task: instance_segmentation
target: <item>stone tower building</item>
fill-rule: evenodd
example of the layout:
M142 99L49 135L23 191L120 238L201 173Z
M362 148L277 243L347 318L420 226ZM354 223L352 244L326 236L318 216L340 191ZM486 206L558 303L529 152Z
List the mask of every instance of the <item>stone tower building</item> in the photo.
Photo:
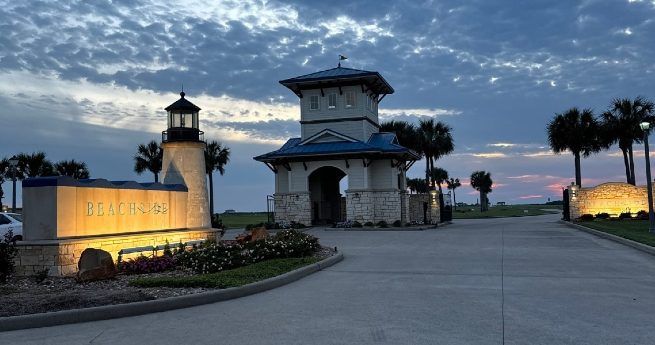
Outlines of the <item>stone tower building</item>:
M253 158L264 163L275 173L275 221L293 221L305 224L322 224L347 220L358 221L363 223L385 221L389 223L399 220L406 222L409 208L405 182L405 172L419 157L416 153L400 145L394 133L379 133L378 104L387 94L391 94L395 91L378 72L339 67L280 81L286 87L299 97L301 112L301 137L289 139L280 149ZM339 190L340 180L348 176L347 190L343 196Z
M204 150L205 150L204 133L199 130L199 108L185 98L185 92L180 92L181 98L164 109L168 112L168 129L162 133L162 140L163 158L161 175L163 184L182 184L188 188L187 212L187 228L191 229L200 228L211 228L211 220L208 202L208 194Z

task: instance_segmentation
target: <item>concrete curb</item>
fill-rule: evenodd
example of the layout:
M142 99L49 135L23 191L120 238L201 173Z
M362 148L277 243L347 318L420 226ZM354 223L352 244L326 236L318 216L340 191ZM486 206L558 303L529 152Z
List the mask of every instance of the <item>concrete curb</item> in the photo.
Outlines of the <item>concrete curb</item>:
M340 262L345 257L339 251L337 254L313 264L291 271L281 275L239 287L218 290L182 296L165 298L156 300L69 310L36 314L7 317L0 317L0 332L15 330L44 327L102 320L147 314L213 303L246 296L272 289L285 285Z
M655 255L655 248L632 240L628 239L604 232L581 225L562 220L560 220L559 223L564 224L570 227L610 240L633 248L651 255Z

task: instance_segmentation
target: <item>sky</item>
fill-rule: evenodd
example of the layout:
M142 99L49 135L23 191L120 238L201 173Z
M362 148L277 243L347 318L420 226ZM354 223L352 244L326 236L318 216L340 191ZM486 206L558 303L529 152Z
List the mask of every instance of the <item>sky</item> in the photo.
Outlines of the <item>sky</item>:
M77 159L87 163L94 179L153 181L152 174L137 175L133 171L133 156L138 144L160 139L167 122L163 108L178 99L182 84L189 100L202 108L200 125L207 139L219 140L232 150L225 175L215 178L216 210L234 209L241 211L265 210L265 195L274 193L274 173L251 157L276 149L289 138L300 135L298 98L277 81L335 67L339 53L348 57L343 66L380 72L396 91L380 104L380 119L414 121L432 117L452 127L456 151L436 164L464 182L457 192L457 201L476 202L477 193L468 184L468 176L477 169L491 172L494 183L491 202L530 203L561 199L561 189L575 179L572 154L555 155L548 150L545 128L554 115L575 106L604 112L613 98L642 96L655 100L655 0L511 1L292 1L156 1L152 0L84 1L0 1L0 158L20 152L45 151L50 160ZM614 147L582 161L583 185L590 186L609 181L625 181L621 151ZM645 183L643 146L635 146L638 183ZM421 177L423 162L417 162L407 175ZM4 183L5 204L10 202L10 183Z

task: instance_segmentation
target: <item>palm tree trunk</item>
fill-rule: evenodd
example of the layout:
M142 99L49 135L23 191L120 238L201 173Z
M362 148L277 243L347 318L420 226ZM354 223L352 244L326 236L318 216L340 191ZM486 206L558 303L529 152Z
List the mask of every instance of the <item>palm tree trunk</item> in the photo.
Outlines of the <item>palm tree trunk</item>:
M426 154L425 156L426 162L426 172L425 170L426 176L426 184L429 190L430 182L430 159L429 155Z
M453 193L453 200L452 209L455 210L456 210L456 201L455 192L455 188L452 189Z
M214 216L214 209L213 190L213 173L209 173L209 191L210 209L210 213L212 220Z
M153 172L154 176L155 183L159 182L158 175L158 173L154 173Z
M631 182L631 176L629 162L628 156L627 149L623 148L621 148L623 155L624 162L626 174L626 180L629 185Z
M430 171L431 173L434 169L434 161L432 157L430 159ZM436 189L436 180L431 175L432 181L432 189Z
M581 182L581 169L580 158L580 154L579 152L575 152L574 154L575 160L575 173L576 185L579 185L577 186L582 187Z
M632 185L636 185L636 180L634 168L633 152L633 148L631 144L628 148L629 159L630 163L631 183Z
M480 208L481 212L482 212L486 211L484 209L484 194L481 189L480 192Z

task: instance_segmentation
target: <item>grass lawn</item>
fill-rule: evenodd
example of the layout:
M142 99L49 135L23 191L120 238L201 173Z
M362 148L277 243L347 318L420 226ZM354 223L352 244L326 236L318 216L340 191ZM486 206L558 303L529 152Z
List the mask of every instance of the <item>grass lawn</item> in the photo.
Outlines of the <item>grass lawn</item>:
M544 204L536 205L533 204L529 205L517 205L495 206L490 207L488 211L480 213L479 206L466 206L458 207L453 213L453 219L469 219L486 218L509 217L531 216L557 213L561 213L561 205L542 205ZM544 209L550 209L553 211L544 211Z
M164 287L183 288L198 287L223 289L224 288L235 287L259 281L276 276L319 261L320 259L312 257L296 258L277 259L269 260L238 268L217 273L180 277L138 278L131 282L130 285L140 287Z
M645 220L593 220L595 221L581 222L575 222L577 224L601 231L638 242L655 247L655 235L648 232L649 221Z
M223 214L219 215L222 220L224 225L228 228L245 228L246 225L251 224L255 224L263 222L267 222L267 216L266 212L237 212L239 213Z

